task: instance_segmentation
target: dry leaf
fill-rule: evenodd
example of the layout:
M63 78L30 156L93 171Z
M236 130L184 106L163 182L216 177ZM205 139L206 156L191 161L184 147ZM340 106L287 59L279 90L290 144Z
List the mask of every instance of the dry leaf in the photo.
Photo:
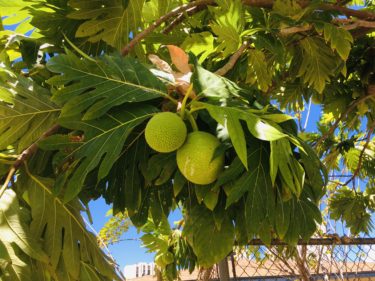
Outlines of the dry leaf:
M168 73L172 74L173 71L172 70L171 66L165 61L161 59L156 55L152 54L151 53L148 57L148 58L152 63L155 66L160 70Z
M188 55L180 48L176 46L172 45L167 45L167 47L169 51L171 59L173 63L179 71L185 74L186 73L191 72L191 69L188 63L189 59Z

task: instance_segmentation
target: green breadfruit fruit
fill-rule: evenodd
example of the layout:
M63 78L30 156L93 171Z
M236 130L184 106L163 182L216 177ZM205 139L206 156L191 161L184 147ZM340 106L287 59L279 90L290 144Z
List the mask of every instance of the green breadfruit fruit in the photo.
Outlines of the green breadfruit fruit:
M181 147L185 141L187 134L187 129L185 124L182 120L177 114L170 112L163 112L155 115L150 119L146 126L145 133L145 137L146 141L150 147L159 152L165 153L174 151Z
M189 134L185 143L177 152L177 164L179 169L186 179L193 183L202 185L209 184L215 181L222 170L224 165L224 156L223 154L213 159L215 151L220 144L219 140L214 136L208 133L197 131Z

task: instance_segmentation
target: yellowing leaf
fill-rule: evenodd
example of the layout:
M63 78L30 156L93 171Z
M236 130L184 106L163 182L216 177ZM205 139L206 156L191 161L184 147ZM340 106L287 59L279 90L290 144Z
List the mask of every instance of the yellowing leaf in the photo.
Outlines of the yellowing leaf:
M323 113L323 115L321 121L324 124L331 124L332 122L335 118L335 116L331 113L333 112L328 112L330 113Z
M152 63L154 65L160 70L171 74L173 72L171 66L165 61L161 59L156 55L152 54L151 53L148 57L148 58Z
M332 49L337 51L337 52L340 56L342 60L346 61L349 55L351 48L351 43L353 43L353 38L349 31L346 30L335 26L331 24L325 22L324 27L324 37L326 41L326 42L330 42L330 45Z

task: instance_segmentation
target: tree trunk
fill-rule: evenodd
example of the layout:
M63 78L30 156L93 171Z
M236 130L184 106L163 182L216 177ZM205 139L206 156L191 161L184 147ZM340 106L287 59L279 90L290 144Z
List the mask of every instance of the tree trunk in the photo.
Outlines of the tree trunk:
M310 271L306 262L307 252L307 246L302 244L300 252L299 250L297 250L296 255L296 261L300 277L303 281L308 281L312 280L311 277Z
M229 281L230 279L228 263L227 257L226 256L223 260L218 263L219 273L219 275L220 281Z
M211 268L203 269L205 268L200 268L197 279L197 281L208 281L210 278L212 271L213 267L209 267Z
M155 273L157 281L163 281L163 279L161 271L158 266L155 266Z

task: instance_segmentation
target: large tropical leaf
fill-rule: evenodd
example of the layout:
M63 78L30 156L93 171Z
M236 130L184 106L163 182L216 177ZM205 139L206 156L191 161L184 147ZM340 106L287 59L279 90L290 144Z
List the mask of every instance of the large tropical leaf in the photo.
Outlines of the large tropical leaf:
M28 223L28 215L26 210L23 210L20 206L16 195L13 190L8 189L0 198L0 231L1 235L0 246L0 280L8 281L31 281L31 264L25 262L24 256L46 263L48 262L48 255L42 250L41 245L37 243L38 240L30 234Z
M330 42L331 47L332 49L337 51L337 52L340 56L342 60L346 61L348 58L351 48L351 43L353 43L353 38L350 32L342 28L339 28L331 24L325 22L324 27L324 37L326 41Z
M299 197L303 187L304 183L305 173L304 169L300 163L293 157L293 153L289 143L287 139L279 139L271 142L271 150L270 159L271 169L270 173L272 177L272 183L275 183L276 176L279 171L280 173L282 182L287 186L292 193Z
M79 121L79 118L70 118L60 119L60 123L63 127L84 132L84 136L82 140L77 142L68 136L55 135L42 142L41 146L47 149L62 149L71 148L72 150L66 155L65 160L74 159L74 169L69 178L65 192L65 201L71 200L80 192L85 180L89 173L99 166L98 175L98 181L107 176L112 166L118 159L123 148L125 142L133 129L156 113L157 109L152 106L144 104L140 105L130 105L120 108L112 113L106 115L99 119L87 121Z
M248 167L247 158L247 149L245 136L241 121L244 121L247 125L248 129L252 135L261 140L271 141L283 138L287 136L278 128L270 123L265 119L260 117L252 112L250 109L234 107L228 107L218 106L206 103L197 103L197 106L207 109L209 113L218 123L227 128L232 143L239 157L246 168Z
M29 13L25 8L29 5L27 1L19 0L14 0L10 1L4 0L0 0L0 7L1 11L0 14L2 18L4 26L5 25L15 26L12 28L18 33L24 34L33 30L34 28L30 23L31 19ZM30 36L38 36L37 32L32 32L35 33Z
M142 13L144 21L148 23L150 23L156 20L175 8L180 4L179 1L171 0L149 0L144 4Z
M277 233L282 239L288 243L296 245L299 239L302 239L306 241L312 236L317 229L317 225L321 224L322 220L320 211L317 205L313 203L307 187L305 187L299 199L294 196L287 201L283 201L281 194L278 193L275 212L276 216L275 225Z
M222 54L224 58L235 52L238 48L241 43L241 33L244 27L244 15L241 2L237 0L235 1L222 1L217 1L219 7L211 10L214 15L215 22L211 24L212 31L217 35L217 42L219 43L217 47L217 51Z
M139 102L154 99L159 97L166 96L166 89L163 83L154 76L149 70L134 59L130 58L122 58L118 56L105 56L97 60L89 59L88 58L82 59L68 51L68 55L60 55L52 59L48 63L48 67L51 71L62 74L53 77L47 81L57 88L52 99L59 104L64 105L62 111L62 117L75 115L84 111L83 119L89 120L100 117L113 107L126 103L133 102Z
M105 184L105 188L102 192L104 198L106 199L107 203L113 203L113 207L114 213L127 209L130 216L135 212L141 209L142 201L142 196L147 189L142 175L141 168L147 165L148 158L151 151L144 138L143 132L133 131L131 135L125 143L123 152L111 170L107 178L104 179Z
M301 62L298 73L298 76L302 77L303 81L310 86L320 93L325 89L326 83L330 81L330 77L336 72L340 60L337 59L337 58L330 48L319 38L308 37L300 40L301 54L296 53L295 57L300 55Z
M198 259L199 264L204 267L208 267L226 257L232 250L234 239L234 229L233 224L228 215L224 214L220 227L216 223L214 219L213 213L204 207L199 205L196 205L188 212L185 218L186 220L183 232L186 236L189 243L192 247L194 252Z
M226 207L227 208L242 198L246 198L245 209L245 215L248 237L259 235L264 242L269 242L271 231L275 216L275 189L271 181L269 163L269 150L268 145L264 142L259 141L253 138L249 143L248 155L247 157L249 165L248 170L245 170L243 166L238 161L234 161L229 167L227 171L218 180L222 181L226 178L232 178L233 180L225 189L227 194Z
M365 192L355 191L345 186L340 189L330 198L329 203L330 208L331 212L330 215L332 219L337 220L341 219L341 220L345 221L346 225L355 236L361 232L368 234L374 229L374 225L370 211L373 203L370 203L374 200L372 198L374 195L372 189L369 189Z
M249 65L246 81L251 84L257 84L262 91L267 91L268 87L271 85L272 81L272 77L271 72L268 66L266 58L263 52L259 50L250 50L248 59Z
M127 1L117 0L102 0L96 1L76 0L71 0L67 3L76 10L69 14L69 17L74 19L85 20L85 22L80 25L76 33L76 37L89 37L90 42L95 42L102 40L119 50L127 44L131 36L134 36L141 27L142 29L142 9L144 2L143 0L131 0Z
M7 82L0 82L0 149L4 149L11 144L20 152L34 142L48 129L56 122L60 109L50 101L50 94L48 90L25 78L12 76Z
M293 194L293 188L284 183L283 178L285 172L281 168L277 172L277 178L275 183L272 182L270 168L273 164L272 157L276 157L281 161L288 165L288 161L293 161L296 159L290 156L270 156L270 150L275 149L271 146L274 142L289 142L285 138L275 141L270 141L271 145L266 142L252 138L248 140L248 160L249 166L247 171L239 159L235 158L229 166L218 178L217 185L222 185L227 195L226 203L226 207L229 211L233 207L236 211L239 204L243 204L245 211L241 223L244 234L249 239L256 237L260 237L265 243L269 243L272 237L270 233L275 232L282 239L291 243L296 243L299 238L307 238L316 230L316 226L321 220L316 198L320 198L323 191L323 181L320 173L319 166L311 156L302 152L302 162L306 167L306 173L309 180L303 182L304 185L300 194ZM290 148L281 146L276 149L284 149L287 153ZM315 186L311 187L307 182L315 182Z
M218 100L223 99L227 99L231 97L238 96L241 89L234 83L228 79L219 76L205 69L199 65L197 61L195 63L195 70L193 74L192 79L195 90L197 94L211 99L216 99Z
M97 43L91 42L86 38L76 38L75 35L78 28L83 22L82 20L78 20L66 17L66 16L74 10L68 5L68 1L42 0L34 0L32 4L27 5L26 9L29 11L31 23L43 37L43 41L51 45L46 46L50 52L61 51L64 46L67 38L83 51L91 55L100 55L104 51L109 52L112 48L102 41L96 42Z
M73 280L121 280L115 273L113 261L103 253L100 249L94 234L87 231L81 216L82 206L76 199L68 204L64 204L60 199L52 194L51 188L53 184L53 179L42 178L30 175L30 177L20 179L19 183L28 187L28 195L32 219L30 226L30 232L32 236L42 242L43 249L47 254L49 258L49 267L52 272L57 272L66 271L66 276ZM91 278L83 279L88 273Z

